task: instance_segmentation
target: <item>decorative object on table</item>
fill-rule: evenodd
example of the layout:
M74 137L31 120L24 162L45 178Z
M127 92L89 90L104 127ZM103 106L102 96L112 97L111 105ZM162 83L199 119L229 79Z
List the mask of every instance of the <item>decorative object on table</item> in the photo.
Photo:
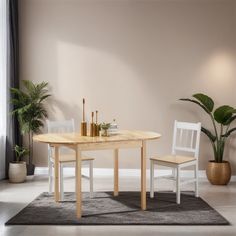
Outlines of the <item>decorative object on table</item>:
M90 132L90 136L93 137L97 136L95 134L96 130L94 120L94 112L92 112L91 115Z
M27 170L25 161L23 161L23 158L29 154L29 150L23 147L16 145L14 148L16 159L16 161L9 164L9 181L12 183L20 183L25 182L26 178Z
M82 114L83 118L82 116L81 129L81 136L87 136L87 122L85 120L85 100L83 97L83 107Z
M99 136L100 126L98 123L98 111L96 110L95 124L95 136Z
M28 135L28 145L29 155L27 167L27 175L34 175L34 171L35 167L33 163L33 134L39 133L41 128L44 126L43 120L47 117L47 112L44 106L45 101L50 95L47 88L48 84L47 82L38 83L34 84L34 83L28 80L23 80L23 89L11 88L10 91L14 96L11 101L14 106L13 115L16 115L19 122L22 135Z
M231 176L231 170L230 163L224 160L224 156L225 146L227 139L232 133L236 131L236 127L230 127L232 122L236 119L236 109L228 105L224 105L219 107L214 110L214 101L208 96L200 93L192 95L194 99L184 98L180 99L180 100L194 103L200 106L209 116L212 122L213 126L213 131L212 131L203 127L202 126L201 130L209 139L211 143L213 150L214 156L214 160L210 160L207 167L206 173L209 180L211 184L218 185L226 185L229 183ZM216 126L218 122L218 127Z
M110 125L108 132L109 132L109 135L113 135L118 133L118 126L116 122L116 119L113 119L113 121Z
M108 131L110 127L111 124L110 123L106 123L104 122L100 124L101 131L101 135L105 137L108 137L109 136L109 132Z
M130 191L120 192L118 196L113 196L113 192L99 192L94 193L94 198L90 198L89 192L83 192L83 208L85 212L82 218L78 219L72 212L74 212L76 207L75 200L75 194L70 192L65 192L65 201L60 204L54 201L53 194L42 193L28 205L4 224L9 225L87 225L116 225L186 225L229 225L229 222L206 202L200 198L195 198L191 192L186 192L182 194L182 198L183 204L179 205L175 204L175 193L171 192L158 192L153 200L148 197L148 208L146 211L142 211L139 206L140 204L140 192Z

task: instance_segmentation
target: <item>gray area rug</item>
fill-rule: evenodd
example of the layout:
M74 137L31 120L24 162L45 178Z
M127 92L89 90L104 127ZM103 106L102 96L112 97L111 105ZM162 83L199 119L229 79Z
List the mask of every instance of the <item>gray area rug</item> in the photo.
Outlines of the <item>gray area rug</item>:
M154 199L150 199L147 193L147 211L140 211L140 192L120 192L119 197L113 197L112 192L98 192L94 194L94 198L89 198L89 193L83 193L83 215L81 219L76 219L75 198L75 193L65 193L65 202L55 203L53 196L47 193L43 193L16 215L7 222L6 225L227 225L230 223L203 200L200 198L195 198L192 193L181 193L181 204L179 205L175 203L175 194L170 192L160 192L156 194Z

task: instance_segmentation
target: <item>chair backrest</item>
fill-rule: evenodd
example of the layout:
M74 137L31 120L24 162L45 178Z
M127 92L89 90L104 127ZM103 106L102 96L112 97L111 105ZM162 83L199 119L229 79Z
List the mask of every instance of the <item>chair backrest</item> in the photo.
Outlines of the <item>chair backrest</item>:
M173 141L172 146L172 155L176 155L178 151L179 152L183 152L192 153L194 157L198 159L199 153L200 138L201 128L201 123L196 123L180 122L175 120L174 125Z
M75 132L75 124L74 119L69 119L71 120L56 121L52 121L48 120L46 121L47 125L47 129L48 133L70 133ZM60 153L66 154L67 153L71 153L71 150L69 148L65 147L61 147L60 149ZM48 150L49 156L51 156L53 155L53 151L48 144Z
M47 120L47 125L48 133L68 133L75 132L75 124L74 119L70 119L70 120L57 121L53 121Z

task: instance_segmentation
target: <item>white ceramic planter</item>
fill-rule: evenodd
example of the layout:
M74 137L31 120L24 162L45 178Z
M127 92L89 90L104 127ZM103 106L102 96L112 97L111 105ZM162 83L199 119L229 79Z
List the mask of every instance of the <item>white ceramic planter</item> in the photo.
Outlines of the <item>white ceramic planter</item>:
M10 163L9 168L9 181L12 183L21 183L25 181L26 179L26 172L27 174L26 166L26 162L21 162L17 163Z

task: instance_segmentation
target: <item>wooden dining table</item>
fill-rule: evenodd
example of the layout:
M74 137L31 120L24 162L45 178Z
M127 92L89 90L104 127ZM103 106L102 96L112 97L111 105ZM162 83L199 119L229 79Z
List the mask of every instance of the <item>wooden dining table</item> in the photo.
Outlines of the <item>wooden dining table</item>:
M43 143L48 144L55 149L54 172L54 197L56 202L60 201L59 178L59 163L60 147L64 146L71 149L75 150L76 160L76 214L79 219L82 215L82 205L81 182L81 155L83 151L102 150L106 150L108 149L113 150L114 162L114 196L118 196L119 192L119 168L118 163L119 149L130 148L140 148L141 150L141 209L146 211L146 142L149 140L154 140L158 139L162 136L156 132L139 131L124 130L118 132L120 133L106 137L98 137L82 136L78 133L51 133L36 135L33 138L34 141Z

